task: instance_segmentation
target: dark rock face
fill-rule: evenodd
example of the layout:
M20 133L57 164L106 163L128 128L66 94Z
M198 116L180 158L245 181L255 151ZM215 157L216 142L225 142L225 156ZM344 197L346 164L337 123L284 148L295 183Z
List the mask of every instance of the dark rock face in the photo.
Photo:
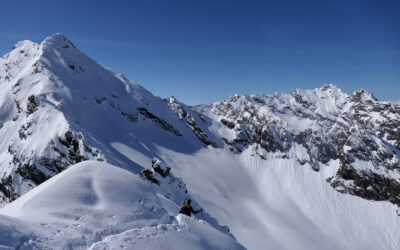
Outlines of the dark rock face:
M7 202L12 201L18 198L19 196L15 191L14 189L12 177L10 176L3 178L0 181L0 190L4 195L2 198L3 202Z
M97 149L94 149L86 145L82 134L73 132L69 130L65 132L64 136L58 138L58 141L50 141L48 151L50 152L48 156L43 156L33 157L20 154L19 150L11 145L8 148L8 154L12 155L12 159L9 163L9 165L15 167L16 176L7 176L0 179L0 190L4 202L11 202L17 198L22 194L14 190L14 181L20 180L25 181L34 185L39 185L51 177L61 172L70 166L89 159L103 161ZM25 139L30 135L27 133L20 139Z
M28 97L27 108L27 116L35 112L37 108L38 104L36 100L34 95L32 95Z
M152 170L146 169L145 168L142 172L142 179L150 181L150 182L155 184L160 185L160 180L155 177L158 176L159 176L163 178L170 176L171 167L165 167L161 166L161 161L160 163L158 159L153 159L152 162Z
M150 181L152 183L159 185L160 183L160 181L153 176L153 172L151 170L145 169L146 170L142 170L142 179Z
M219 103L214 106L213 109L218 115L226 117L220 120L221 123L229 129L235 129L237 136L230 140L224 137L223 139L231 151L238 153L249 147L251 145L257 145L262 148L267 152L280 152L283 157L286 151L290 149L293 137L287 129L280 127L278 123L275 121L268 122L265 118L258 114L257 107L247 101L243 101L243 110L236 110L229 102ZM231 98L231 100L238 100L236 96ZM258 99L257 103L260 103L260 99Z
M328 180L332 186L339 192L348 193L359 196L366 199L380 201L387 200L391 202L400 206L400 183L396 180L378 174L371 171L358 171L350 166L346 166L339 169L335 177ZM349 180L353 182L350 186L344 184L342 180Z
M176 177L172 174L171 168L166 166L157 158L153 158L151 164L152 164L151 169L146 169L142 170L142 179L150 182L151 183L155 184L160 187L160 192L163 193L166 198L174 200L178 198L180 199L178 202L187 196L188 191L184 182L180 178ZM175 197L171 197L172 193L176 193L174 192L178 191L179 196Z
M157 160L153 159L152 162L152 169L153 169L155 173L157 173L163 177L165 178L166 177L170 175L170 172L171 168L169 167L162 168L160 164L158 164Z
M169 104L170 108L178 115L180 119L184 121L187 126L191 129L196 137L206 145L210 145L217 148L218 144L214 141L209 139L209 137L206 132L203 131L198 124L193 116L195 116L199 118L200 122L207 123L206 119L199 113L191 109L187 110L182 103L179 103L174 97L170 97L167 101L167 99L164 101L169 102ZM194 113L192 114L189 113Z
M141 107L142 108L137 108L138 112L145 117L149 119L158 126L165 130L174 134L177 136L182 136L182 134L171 125L165 121L163 120L151 113L145 108Z
M234 122L228 121L224 119L221 119L220 122L226 126L231 129L235 128L235 126L236 126Z
M29 162L24 164L22 161L18 161L18 163L20 163L18 168L17 169L16 173L20 175L23 179L27 180L31 180L37 185L39 185L51 177L49 176L48 176L39 170L33 163Z
M337 191L356 195L366 199L381 201L385 200L400 205L400 167L400 106L378 101L371 93L361 90L350 96L342 92L333 85L327 85L319 89L312 91L296 91L289 95L276 93L271 96L241 96L235 95L221 102L213 104L209 110L218 117L222 125L235 132L235 136L222 139L228 148L235 153L240 153L246 150L251 150L262 159L275 158L295 158L301 165L308 164L313 170L318 171L322 165L329 165L333 161L339 161L339 168L336 175L326 179Z

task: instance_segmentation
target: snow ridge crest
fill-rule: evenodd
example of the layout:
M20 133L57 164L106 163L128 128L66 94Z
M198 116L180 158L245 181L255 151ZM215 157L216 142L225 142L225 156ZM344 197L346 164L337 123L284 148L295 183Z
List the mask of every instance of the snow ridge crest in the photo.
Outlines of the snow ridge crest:
M41 42L41 46L45 47L49 46L50 47L55 46L53 47L63 48L67 48L71 47L75 49L76 49L76 46L66 37L62 34L61 33L57 33L44 39L42 43Z

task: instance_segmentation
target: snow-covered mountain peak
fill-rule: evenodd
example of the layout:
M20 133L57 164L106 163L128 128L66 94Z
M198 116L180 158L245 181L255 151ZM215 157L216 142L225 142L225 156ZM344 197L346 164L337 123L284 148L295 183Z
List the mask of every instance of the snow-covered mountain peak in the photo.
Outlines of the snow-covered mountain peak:
M10 83L15 82L15 79L19 78L20 75L27 73L32 73L29 67L33 67L32 64L34 64L40 54L40 46L36 43L27 40L19 42L13 46L13 50L6 54L0 58L0 82L6 82Z
M62 34L58 33L45 39L39 44L28 41L24 41L17 43L14 50L5 56L3 63L7 71L5 75L11 86L14 86L17 82L25 91L19 93L22 100L33 94L37 96L43 95L53 103L62 100L63 102L75 100L79 97L84 99L97 100L103 99L111 95L115 96L122 95L126 98L119 96L121 101L127 98L133 98L139 102L149 102L154 96L149 92L136 83L127 79L122 75L114 72L93 60L76 48L75 45ZM2 68L0 60L0 74Z
M172 96L168 98L168 102L171 104L175 104L177 101L175 97L173 96Z
M224 114L227 112L230 119L235 119L242 115L249 119L248 114L262 120L267 116L272 117L281 123L285 123L293 129L302 131L310 125L311 120L314 120L316 116L332 120L342 112L345 106L348 101L349 95L333 84L329 84L320 88L309 90L298 89L290 94L279 93L275 93L271 95L233 95L222 101L213 104L213 110L218 114Z
M62 48L66 49L67 48L72 48L76 49L76 46L67 38L62 34L61 33L57 33L44 39L40 46L42 46L46 48L49 47Z
M260 95L254 94L250 95L244 94L242 95L234 94L229 97L222 102L225 103L231 103L229 104L238 103L242 104L251 103L256 104L261 106L266 104L271 105L275 105L284 107L290 105L296 104L302 106L313 106L316 108L322 109L322 107L334 105L338 107L342 106L346 102L349 95L341 90L340 88L333 84L328 84L318 88L310 90L301 89L297 89L289 95L288 94L276 92L271 95ZM216 103L222 103L221 101Z
M48 218L55 214L61 215L60 221L70 217L75 226L78 218L99 214L101 208L109 207L108 214L99 216L106 222L130 213L120 221L116 220L110 224L99 224L90 217L88 226L98 229L93 235L98 235L88 241L84 238L74 249L80 247L86 249L93 243L98 242L99 246L92 245L94 250L110 242L119 241L120 233L118 224L127 223L124 232L130 237L133 233L127 229L138 230L147 225L149 230L162 234L168 226L175 227L182 221L190 236L193 229L179 216L170 223L172 218L165 210L177 215L180 203L190 196L184 182L172 175L170 169L158 161L153 161L154 173L147 169L152 164L151 158L159 156L159 148L188 153L215 143L202 130L206 121L198 125L193 118L201 119L201 115L176 102L177 111L188 112L180 118L168 104L136 83L94 61L76 48L67 38L60 34L55 34L39 44L28 41L19 42L12 51L0 59L0 137L2 141L0 145L0 207L17 199L33 189L34 197L25 196L27 201L18 208L27 208L26 204L48 204L40 209L27 209L38 212L32 216L39 219ZM221 239L227 237L227 244L213 243L202 236L197 240L212 248L229 249L233 246L242 249L225 227L220 226L214 218L204 212L204 220L211 224L198 223L205 233L210 232L221 234ZM141 211L132 211L132 202L128 202L122 195L130 195L123 190L124 186L133 188L138 196L137 202L142 206L146 199L152 197L157 199L144 207L148 216L148 224L143 223L147 218L136 217ZM101 202L109 189L99 191L94 172L100 173L99 178L113 178L103 183L108 187L114 186L116 193L111 196L107 206ZM149 176L153 176L159 182L144 185L140 175L146 168ZM133 178L124 184L121 177L128 175L119 168L127 169ZM0 214L0 249L3 244L3 218ZM79 173L69 177L67 169L73 165ZM71 217L70 209L63 210L66 203L75 206L72 210L78 212ZM111 165L102 165L107 172L101 173L101 161L117 165L113 171ZM126 211L118 210L118 200L126 203ZM58 178L49 180L41 189L34 188L61 172ZM97 237L104 233L108 235L115 235L115 239L103 239ZM60 237L60 244L69 244L70 237ZM62 197L63 204L57 205L54 197ZM14 238L8 241L11 248L19 240ZM180 237L182 229L170 231ZM59 244L46 241L52 248ZM192 239L183 244L193 246ZM84 176L81 171L89 175L87 180L83 180ZM88 188L87 194L78 182ZM51 197L41 195L51 192ZM134 189L135 180L140 184ZM201 243L196 249L205 248ZM72 186L79 188L70 192ZM21 221L30 221L25 216ZM56 189L58 179L61 186ZM93 206L93 210L86 210L89 206ZM10 211L17 211L16 207L12 207ZM24 197L18 203L24 203ZM23 210L21 214L29 215ZM199 206L194 199L193 204ZM88 166L86 170L81 166Z
M314 103L317 105L328 105L335 104L336 106L340 106L344 103L345 103L349 95L341 90L340 88L335 85L331 84L326 84L328 85L323 85L322 87L311 90L308 90L298 89L292 93L292 96L296 98L300 96L305 100L310 103Z
M342 89L335 85L336 84L328 83L330 84L326 84L317 89L321 91L327 91L333 93L345 93Z
M37 59L44 56L44 57L49 56L44 52L53 51L58 51L62 49L70 49L70 54L72 50L77 50L74 44L63 35L59 33L53 35L46 38L39 44L36 43L29 40L24 40L17 43L13 46L13 50L9 53L4 56L3 59L8 59L9 62L16 61L25 61L34 57Z
M161 98L155 96L138 84L96 62L77 49L67 38L59 33L45 39L40 45L27 41L19 42L15 49L0 59L0 128L0 137L2 141L0 148L0 206L13 200L47 179L74 164L86 160L104 160L124 166L135 172L140 172L142 165L123 156L123 160L119 159L121 153L113 147L120 149L127 145L139 145L139 148L151 156L156 156L153 150L144 145L141 141L168 148L175 148L177 144L180 151L193 150L213 143L194 121L188 117L186 123L179 118ZM200 137L205 140L200 141L195 138Z
M38 44L29 40L18 41L13 47L13 51L15 49L20 49L20 51L24 49L31 48L33 48L39 46ZM22 53L24 52L19 52Z
M355 91L352 96L352 100L358 102L365 102L370 101L374 102L379 100L372 94L373 93L367 91L363 89L361 89L356 91Z

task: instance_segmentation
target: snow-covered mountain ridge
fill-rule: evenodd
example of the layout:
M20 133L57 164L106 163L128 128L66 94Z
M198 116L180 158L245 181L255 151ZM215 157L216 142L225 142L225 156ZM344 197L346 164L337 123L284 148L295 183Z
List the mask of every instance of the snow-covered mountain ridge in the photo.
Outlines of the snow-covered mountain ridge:
M236 95L217 103L190 107L172 97L164 99L155 96L136 83L94 61L81 52L64 36L56 33L39 44L28 41L19 42L0 61L0 208L0 245L29 249L74 248L111 249L126 247L173 249L190 245L195 248L242 249L233 236L248 249L377 249L398 249L400 239L394 232L400 225L393 203L399 205L399 106L377 101L371 93L361 90L350 96L332 84L313 90L297 90L291 94L255 95ZM204 216L186 220L177 214L179 205L186 197L191 197L195 208L205 207ZM355 196L382 201L373 202ZM179 246L175 241L179 238L184 239Z
M215 122L211 130L220 135L231 151L239 154L243 151L247 150L267 161L272 158L293 159L302 164L310 165L315 171L319 171L321 165L331 166L333 175L326 179L333 187L340 192L348 193L375 200L388 200L400 206L400 106L386 102L380 102L370 93L364 90L357 91L352 95L348 95L334 85L330 84L314 90L297 90L290 94L275 93L271 95L234 95L223 101L208 105L200 105L196 107L197 111L212 117Z

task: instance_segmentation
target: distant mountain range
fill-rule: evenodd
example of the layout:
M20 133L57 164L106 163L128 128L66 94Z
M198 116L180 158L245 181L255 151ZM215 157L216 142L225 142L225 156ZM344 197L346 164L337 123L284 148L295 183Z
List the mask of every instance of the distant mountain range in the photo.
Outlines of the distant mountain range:
M400 104L400 99L399 99L395 101L392 101L392 103L396 104Z

